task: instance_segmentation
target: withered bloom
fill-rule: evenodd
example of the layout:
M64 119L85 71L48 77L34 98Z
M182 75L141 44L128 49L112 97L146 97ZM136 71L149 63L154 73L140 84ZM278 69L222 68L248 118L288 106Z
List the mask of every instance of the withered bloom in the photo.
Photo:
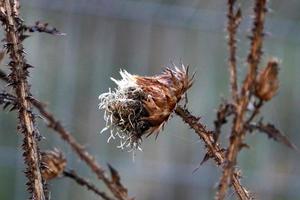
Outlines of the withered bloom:
M256 82L255 95L259 98L265 101L267 101L269 100L276 94L279 87L278 74L279 69L278 66L278 60L274 58L270 60L265 68L261 71Z
M41 171L43 179L48 181L49 180L57 177L61 175L63 172L66 166L66 160L62 153L56 149L53 151L46 151L41 153L42 160L42 169Z
M191 86L192 82L188 75L188 71L183 64L181 70L175 66L174 69L166 68L162 74L154 76L146 76L132 75L124 70L120 70L121 80L117 80L110 78L119 86L113 91L109 90L109 92L101 94L99 97L100 101L99 108L105 110L104 118L106 122L106 127L100 132L102 132L110 128L110 136L107 140L118 138L120 139L120 144L118 148L140 149L140 145L142 140L142 136L146 135L148 136L154 133L158 135L159 131L168 119L183 95Z

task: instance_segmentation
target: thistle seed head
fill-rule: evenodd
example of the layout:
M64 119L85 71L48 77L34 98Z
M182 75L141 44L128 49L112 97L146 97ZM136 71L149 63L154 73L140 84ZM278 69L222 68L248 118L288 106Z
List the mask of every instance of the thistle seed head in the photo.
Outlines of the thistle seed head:
M269 100L276 94L279 87L278 72L279 71L278 64L279 63L277 59L273 58L274 59L269 60L267 66L262 70L257 79L256 84L255 91L255 95L259 98L265 101L267 101Z
M55 178L61 175L63 172L66 166L66 160L62 153L59 150L55 149L53 150L45 151L41 153L42 160L41 158L42 167L41 174L42 172L42 177L47 181L51 179Z
M106 122L106 127L101 132L110 129L110 136L108 139L108 143L111 139L120 138L120 145L117 147L122 149L127 148L130 150L140 149L140 145L142 141L142 136L146 135L148 136L154 133L157 135L168 119L183 95L192 85L192 80L188 75L188 68L182 65L181 70L175 66L174 69L166 68L160 75L152 76L146 76L132 75L123 69L120 72L122 79L118 80L111 78L117 85L117 88L112 91L109 88L109 92L101 94L99 97L100 101L99 108L105 110L104 119Z

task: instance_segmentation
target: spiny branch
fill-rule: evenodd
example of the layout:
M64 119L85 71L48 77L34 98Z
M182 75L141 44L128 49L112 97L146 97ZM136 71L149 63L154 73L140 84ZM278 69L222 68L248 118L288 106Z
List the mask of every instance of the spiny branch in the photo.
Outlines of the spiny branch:
M235 9L235 4L236 0L228 0L227 5L228 9L227 13L228 22L227 24L228 40L229 58L228 58L230 74L230 78L232 97L234 101L236 101L238 97L238 90L237 75L236 54L236 42L237 44L236 37L236 33L241 20L242 15L241 14L241 10L239 7L236 12Z
M37 21L34 25L30 26L23 26L24 31L27 31L31 33L35 32L46 33L48 34L62 36L67 34L60 32L57 28L53 27L50 27L48 23L42 23L39 21Z
M207 130L207 128L202 124L199 121L200 118L198 118L192 115L188 110L183 108L179 106L176 107L175 113L182 118L184 122L188 124L195 132L205 144L205 146L207 150L207 155L215 161L218 166L220 166L224 165L225 158L225 154L224 149L220 147L220 146L214 139L214 132ZM232 183L236 193L241 200L247 200L252 199L249 193L241 184L239 179L240 175L236 172L234 172L233 179Z
M221 103L217 111L216 120L214 121L215 129L214 138L215 142L218 142L219 136L220 135L222 126L227 123L227 119L230 115L234 114L235 110L233 109L235 109L234 105L228 103L228 102L225 102Z
M30 90L27 78L29 72L27 70L27 64L23 52L23 46L20 39L21 33L18 28L23 25L18 15L18 8L19 2L16 0L12 1L8 0L3 0L0 5L1 7L0 19L4 28L5 34L6 48L10 58L10 62L9 65L11 70L11 74L8 78L14 89L18 100L18 107L19 129L24 134L24 138L22 147L24 151L24 161L27 166L26 172L28 189L32 195L30 199L43 200L47 199L44 189L46 187L43 183L40 168L40 154L38 146L38 136L35 127L35 119L32 111L31 103L27 100L30 95Z
M105 192L101 191L94 185L89 181L84 178L79 176L74 170L65 170L63 173L64 176L69 178L73 180L80 185L86 187L88 190L93 191L93 192L101 197L105 200L114 200L113 198L108 196Z
M234 171L234 167L236 166L237 158L238 153L243 146L243 143L245 135L245 123L244 119L247 108L254 89L258 66L262 53L263 33L265 14L267 10L266 7L266 0L256 0L255 2L254 11L255 15L253 24L251 40L251 46L249 54L247 59L248 65L248 72L244 81L241 91L240 95L236 101L236 111L233 123L232 132L230 138L230 144L227 151L226 156L226 164L224 167L223 173L219 185L219 189L217 194L216 199L220 200L224 199L228 188L231 183L232 179L232 175Z
M299 151L296 145L291 142L286 135L285 135L272 124L269 123L265 124L261 121L260 121L257 123L248 124L247 127L249 130L251 132L255 130L257 130L260 132L267 134L268 137L278 142L283 144L296 151L299 152Z
M127 189L121 184L119 179L118 183L109 179L103 168L97 162L93 156L88 153L82 145L78 143L75 139L62 125L59 121L54 118L53 114L45 109L45 104L31 97L29 98L33 105L40 113L44 117L48 124L48 126L57 132L63 140L65 140L72 148L75 152L91 169L95 173L99 179L103 181L115 196L118 200L126 200L130 198L127 195ZM3 93L2 94L3 104L6 102L12 104L13 106L17 99L12 95L6 96L9 94ZM116 177L116 173L112 173L112 178ZM110 166L111 171L114 169ZM6 78L6 74L4 73L4 74Z
M121 188L121 186L116 184L112 181L110 179L103 169L97 162L94 157L90 154L88 152L82 145L78 143L74 137L67 131L59 121L54 118L53 114L48 111L45 109L45 105L33 98L31 98L31 101L34 106L38 109L40 113L45 119L49 127L53 129L55 132L59 134L61 138L69 144L74 151L90 168L97 176L97 178L103 181L106 186L107 186L117 199L122 200L129 200L128 194L124 190L124 188L123 184Z

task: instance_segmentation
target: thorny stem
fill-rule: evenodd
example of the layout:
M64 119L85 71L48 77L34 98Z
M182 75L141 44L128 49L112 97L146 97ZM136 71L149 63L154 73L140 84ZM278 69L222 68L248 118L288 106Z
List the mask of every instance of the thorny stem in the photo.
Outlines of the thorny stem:
M107 186L117 199L122 200L127 200L130 198L123 192L122 192L120 187L110 180L108 176L105 172L102 166L99 165L93 156L89 154L87 150L80 144L76 141L76 140L63 126L59 121L54 118L53 114L46 110L44 105L40 102L35 99L32 98L31 101L34 106L38 109L41 115L45 118L47 122L49 127L53 129L55 132L59 134L61 138L67 142L77 154L90 168L97 176L97 178L103 181L106 186Z
M113 198L108 196L105 192L101 191L94 185L84 178L79 176L74 170L65 170L63 173L65 177L67 177L74 180L75 181L80 185L84 186L85 187L89 190L93 191L93 192L101 197L105 200L114 200Z
M257 70L258 66L262 53L263 32L265 15L266 11L266 0L256 0L255 3L254 10L255 16L253 24L251 40L251 46L249 54L247 59L248 65L248 72L244 81L240 96L239 97L236 102L236 111L234 119L233 124L232 132L230 138L230 144L227 151L226 156L226 162L220 182L219 186L219 190L217 194L216 199L220 200L224 199L228 188L231 183L235 165L236 165L237 156L239 151L243 145L245 134L245 123L244 118L252 93L256 76L257 76Z
M227 102L222 102L219 107L217 112L216 119L214 122L215 127L214 132L214 139L215 143L218 142L219 137L221 133L221 129L224 124L227 123L227 117L228 117L233 114L234 114L234 109L235 109L234 105L230 104Z
M46 118L49 127L56 131L61 137L64 140L68 143L82 160L86 162L86 163L96 175L97 175L98 179L102 180L116 197L120 200L124 200L129 199L128 197L124 195L118 187L118 186L113 183L113 182L109 180L108 176L105 173L103 169L90 154L86 151L84 147L78 143L72 135L66 130L64 128L59 121L54 118L53 114L52 114L46 110L44 104L33 98L30 98L31 101L34 107L38 109L41 115ZM0 78L6 82L8 82L8 79L4 79ZM7 77L7 75L3 72L4 76L2 77ZM2 72L1 69L0 72Z
M196 117L191 114L188 110L183 108L179 106L176 107L175 113L182 118L184 122L188 124L195 132L205 144L206 149L208 154L210 158L213 158L217 165L220 166L224 165L225 157L224 149L220 147L220 145L214 141L213 132L208 130L207 129L204 125L199 122L199 118ZM236 172L234 172L233 177L232 183L236 193L241 200L247 200L251 199L251 198L248 192L241 184L239 179L240 175Z
M23 53L23 47L20 40L17 28L16 22L16 18L18 18L18 14L17 10L14 10L19 3L16 1L5 0L0 3L4 6L6 22L5 25L6 41L9 45L8 50L11 60L11 68L12 72L11 76L16 95L18 100L19 108L19 117L21 129L24 135L24 141L23 145L25 161L27 165L27 169L26 174L28 179L29 189L32 194L31 199L41 200L45 200L44 188L40 168L40 153L38 147L34 124L34 117L31 112L31 105L27 98L30 94L30 91L26 75L27 72L25 68L26 62Z
M230 78L232 97L235 102L236 101L238 97L238 91L237 76L236 55L236 35L237 29L241 20L241 11L239 8L235 13L234 5L236 1L237 0L228 0L227 4L228 6L228 12L227 16L228 20L227 28L228 36L228 40L229 58L228 58L230 74Z

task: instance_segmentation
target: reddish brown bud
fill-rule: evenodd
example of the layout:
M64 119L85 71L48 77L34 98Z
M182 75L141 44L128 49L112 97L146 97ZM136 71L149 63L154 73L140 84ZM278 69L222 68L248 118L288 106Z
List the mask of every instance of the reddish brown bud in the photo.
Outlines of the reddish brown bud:
M66 164L66 160L61 152L56 149L53 151L46 151L41 153L42 159L42 170L41 170L43 179L48 181L49 180L57 177L61 175L63 172L65 168Z
M106 127L101 132L111 127L111 134L108 140L108 143L111 138L119 137L121 140L121 144L117 147L121 148L128 147L132 149L138 149L143 135L150 135L154 133L158 134L159 131L168 119L183 95L192 85L192 81L188 76L188 72L183 65L181 70L176 67L173 70L166 68L161 75L151 76L144 76L132 75L124 70L120 71L122 79L120 80L111 79L119 86L114 91L110 91L99 96L100 101L99 108L105 110L105 120L107 123Z
M256 84L255 91L255 95L259 98L265 101L267 101L269 100L276 94L279 87L278 74L279 69L278 66L278 60L276 59L270 59L266 67L262 70L257 79Z

